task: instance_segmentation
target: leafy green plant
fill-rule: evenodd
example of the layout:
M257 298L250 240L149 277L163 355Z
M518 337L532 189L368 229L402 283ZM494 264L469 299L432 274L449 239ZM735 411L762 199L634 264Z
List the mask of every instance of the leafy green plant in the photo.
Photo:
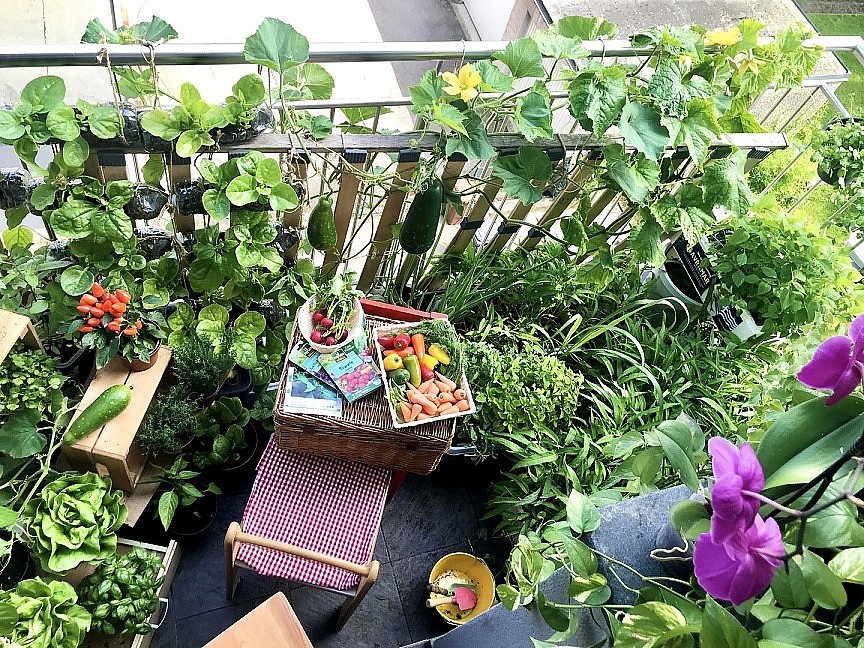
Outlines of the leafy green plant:
M228 372L236 364L232 351L231 331L229 328L215 343L194 332L183 338L182 342L173 348L172 360L178 383L190 393L203 397L211 396L218 388Z
M814 135L812 143L814 148L811 158L816 163L819 174L826 182L843 186L857 179L864 171L864 125L858 119L850 119L829 124L824 130L818 132Z
M11 414L33 412L40 415L47 409L51 402L52 391L59 389L67 379L55 369L55 360L39 350L27 350L20 342L0 365L0 420Z
M104 185L96 179L83 177L81 182L69 187L70 197L56 209L51 211L47 219L57 235L72 240L94 237L113 242L128 241L134 237L131 221L122 209L133 197L134 186L130 181L124 180L111 181Z
M126 519L127 512L121 491L111 490L111 482L94 473L67 472L58 474L37 493L25 506L22 515L26 525L26 535L32 551L44 571L61 574L76 567L83 562L97 562L105 559L116 551L117 539L116 532Z
M222 491L212 482L202 491L192 481L201 476L199 471L188 470L189 463L182 457L177 457L170 467L164 470L160 476L159 481L165 490L158 501L157 513L163 527L167 532L173 520L178 507L188 507L208 494L219 495Z
M12 647L25 646L35 648L78 648L91 624L91 617L85 608L77 604L77 597L74 589L70 584L58 580L44 581L40 578L21 581L13 590L0 591L0 609L4 622L0 627L0 644Z
M157 554L142 547L133 546L130 551L113 555L101 564L94 573L84 578L79 587L79 603L92 615L92 630L108 635L147 635L152 630L148 620L159 604L158 590L165 578L158 575L163 564Z
M192 461L197 467L202 468L221 465L229 462L236 453L247 446L244 429L250 421L250 413L243 405L239 398L235 397L220 398L199 415L198 435L205 449L194 452Z
M29 245L12 247L7 245L8 250L0 250L0 309L11 311L28 317L34 322L41 339L47 340L56 332L59 318L63 316L62 298L50 294L50 284L59 271L69 266L72 261L52 259L47 246L32 250ZM54 284L55 289L59 289L58 285Z
M229 116L223 107L203 101L199 92L190 82L183 82L180 91L180 105L176 106L169 112L159 109L154 109L143 115L140 121L142 128L149 133L169 142L176 140L176 151L179 156L189 158L203 146L211 146L216 143L210 131L226 126L229 122Z
M197 417L197 403L186 391L183 387L178 385L158 394L151 403L141 427L136 437L143 449L156 454L178 454L194 437L198 428Z

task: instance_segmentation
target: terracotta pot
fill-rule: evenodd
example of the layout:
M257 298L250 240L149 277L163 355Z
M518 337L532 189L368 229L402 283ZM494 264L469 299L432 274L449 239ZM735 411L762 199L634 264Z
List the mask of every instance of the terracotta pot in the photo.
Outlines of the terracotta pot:
M151 354L148 362L141 361L140 359L136 358L131 361L120 355L117 356L125 366L127 366L131 372L139 372L144 371L152 367L158 358L159 351L161 347L161 339Z

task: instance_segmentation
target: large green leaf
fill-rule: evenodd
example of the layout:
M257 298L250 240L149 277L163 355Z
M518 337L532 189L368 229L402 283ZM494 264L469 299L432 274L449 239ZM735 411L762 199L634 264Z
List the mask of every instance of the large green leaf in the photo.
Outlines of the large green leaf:
M15 247L20 247L26 249L30 247L33 243L34 239L33 231L26 227L18 225L3 231L1 236L3 244L10 250ZM5 211L8 217L9 210Z
M298 88L303 98L317 100L325 100L331 97L336 82L327 70L317 63L307 63L287 70L285 76L286 86Z
M247 311L240 315L236 320L234 324L235 331L251 337L257 337L261 335L266 328L266 321L262 314L252 311Z
M179 498L173 490L171 490L162 494L158 503L158 514L165 530L169 528L179 504Z
M480 160L490 159L496 155L496 151L489 141L487 132L482 120L475 111L471 110L467 113L467 118L463 126L468 135L457 134L448 138L446 142L446 153L448 157L459 152L469 159Z
M659 181L660 168L657 162L648 159L641 153L636 156L635 161L621 144L610 144L604 148L604 156L608 175L626 195L631 202L640 203L646 199L651 191L655 189Z
M849 582L861 585L864 585L864 547L856 547L842 550L831 559L828 566L833 573L844 582Z
M508 92L512 89L513 77L505 73L497 66L493 62L486 60L481 60L474 64L474 70L480 74L482 79L480 88L482 92Z
M649 159L656 160L661 157L669 141L669 133L660 121L660 114L648 105L635 101L630 101L623 108L619 125L619 132L624 139L625 143L642 153Z
M492 174L503 180L505 192L510 196L518 198L526 205L535 203L542 198L542 194L536 183L542 187L550 177L552 169L551 162L545 152L529 147L520 147L516 156L500 156L494 160Z
M21 119L10 110L4 109L0 109L0 138L11 141L21 137L25 132L25 128Z
M516 126L530 143L540 138L553 138L552 121L549 98L536 91L532 91L517 99L514 115Z
M620 624L614 632L614 647L619 648L654 648L661 645L665 645L664 638L671 639L679 633L683 636L699 629L696 628L689 629L684 616L674 607L665 603L657 601L652 601L634 606L625 614Z
M79 136L74 139L65 143L62 148L62 154L63 160L69 167L79 167L83 166L90 154L89 144L81 137Z
M627 98L626 71L619 65L604 66L598 64L594 65L586 65L586 69L569 83L569 111L582 127L593 132L595 136L601 136L618 118Z
M21 100L29 104L40 113L47 113L63 101L66 91L65 83L61 77L50 75L45 75L32 80L22 89L20 96Z
M83 100L79 100L77 104L78 109L86 116L86 122L90 132L98 138L103 139L110 139L118 135L122 127L119 113L113 106L93 105Z
M558 59L572 59L587 58L590 54L589 50L582 45L581 39L568 37L554 32L550 30L540 30L531 35L531 37L537 45L542 55L552 57Z
M154 14L149 21L142 21L131 26L130 31L135 38L141 41L157 44L166 42L177 38L178 34L174 28L168 23Z
M257 200L259 195L255 178L250 175L243 174L233 179L226 188L226 196L231 203L237 206L244 206Z
M537 44L530 38L523 38L509 42L504 51L494 54L494 58L503 62L509 69L513 77L517 78L528 77L543 77L545 73L542 56Z
M50 223L55 233L62 238L75 239L83 238L91 234L91 220L97 211L97 207L88 201L77 199L70 199L51 214Z
M768 620L764 625L762 631L762 638L758 644L759 648L832 648L833 642L831 636L817 633L808 626L800 621L786 618Z
M551 29L557 33L570 38L585 40L594 40L600 37L614 38L618 31L616 26L603 18L590 16L568 16L559 20L552 25Z
M175 124L170 114L160 109L155 109L145 113L141 118L140 123L142 128L149 133L158 137L166 141L172 141L180 135L181 131Z
M299 199L295 191L291 185L290 185L281 182L272 187L269 201L271 208L277 211L287 211L296 208L299 203Z
M633 226L627 241L633 256L634 262L647 264L652 267L658 267L664 263L666 259L665 247L661 240L664 230L651 211L642 208L633 222Z
M71 107L64 104L60 104L51 110L46 117L46 126L53 136L64 141L70 141L76 139L80 134L80 130L76 118L75 112Z
M705 169L701 183L705 202L709 207L722 206L735 215L744 216L748 214L753 198L744 175L744 167L747 155L745 151L739 151L728 157L712 161Z
M445 103L437 103L432 106L432 117L435 122L443 126L463 135L468 135L464 125L466 118L466 114L453 105Z
M710 145L721 133L722 129L717 120L714 104L710 99L693 99L687 105L686 114L680 121L674 120L678 128L675 140L676 145L685 145L696 164L700 166L706 161ZM670 124L673 119L663 119L664 126Z
M40 412L32 410L24 410L12 413L0 429L0 448L13 459L17 459L31 456L39 452L46 446L47 442L46 436L39 431L37 425L40 419Z
M109 207L97 210L92 219L92 228L95 233L110 240L119 242L131 240L134 235L131 220L127 214L121 209Z
M577 491L572 491L566 502L566 512L568 524L574 533L580 534L594 531L600 526L601 520L599 512L596 506L583 494Z
M177 155L183 158L190 158L198 152L205 143L207 138L198 130L186 130L181 133L177 140L176 145Z
M809 550L805 550L804 555L795 559L799 561L809 595L814 602L824 609L835 610L845 606L847 602L847 596L841 580L825 563L822 559Z
M756 648L757 644L755 640L732 614L717 603L709 595L706 599L700 638L700 648Z
M89 292L95 280L94 274L90 271L80 266L75 265L68 268L60 275L60 283L61 287L66 294L73 297L78 297L87 292Z
M442 80L434 69L426 71L417 84L408 88L412 99L413 109L415 113L428 111L433 106L438 103L441 97L444 85Z
M266 18L260 25L255 33L246 39L244 49L244 56L247 61L261 65L273 70L280 74L308 60L309 52L309 43L307 39L290 25L280 20L272 18Z

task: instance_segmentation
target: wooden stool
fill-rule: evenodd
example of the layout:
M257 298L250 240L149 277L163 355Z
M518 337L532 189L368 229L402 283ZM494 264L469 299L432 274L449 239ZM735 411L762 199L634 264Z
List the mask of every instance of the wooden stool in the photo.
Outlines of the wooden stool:
M247 614L203 647L207 648L314 648L284 594L279 592Z

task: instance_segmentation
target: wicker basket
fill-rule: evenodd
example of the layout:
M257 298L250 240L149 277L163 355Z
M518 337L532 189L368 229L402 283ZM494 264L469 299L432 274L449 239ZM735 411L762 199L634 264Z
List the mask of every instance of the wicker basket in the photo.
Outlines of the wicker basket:
M282 409L285 397L284 389L279 388L274 409L274 436L278 446L287 450L352 461L425 475L436 468L442 456L449 450L455 430L455 420L451 419L414 427L398 429L394 426L383 388L353 403L344 403L341 416L331 417L286 413ZM382 325L397 323L395 320L372 316L367 313L366 324L369 332ZM302 338L295 321L289 349ZM288 362L287 357L280 384L284 384Z

